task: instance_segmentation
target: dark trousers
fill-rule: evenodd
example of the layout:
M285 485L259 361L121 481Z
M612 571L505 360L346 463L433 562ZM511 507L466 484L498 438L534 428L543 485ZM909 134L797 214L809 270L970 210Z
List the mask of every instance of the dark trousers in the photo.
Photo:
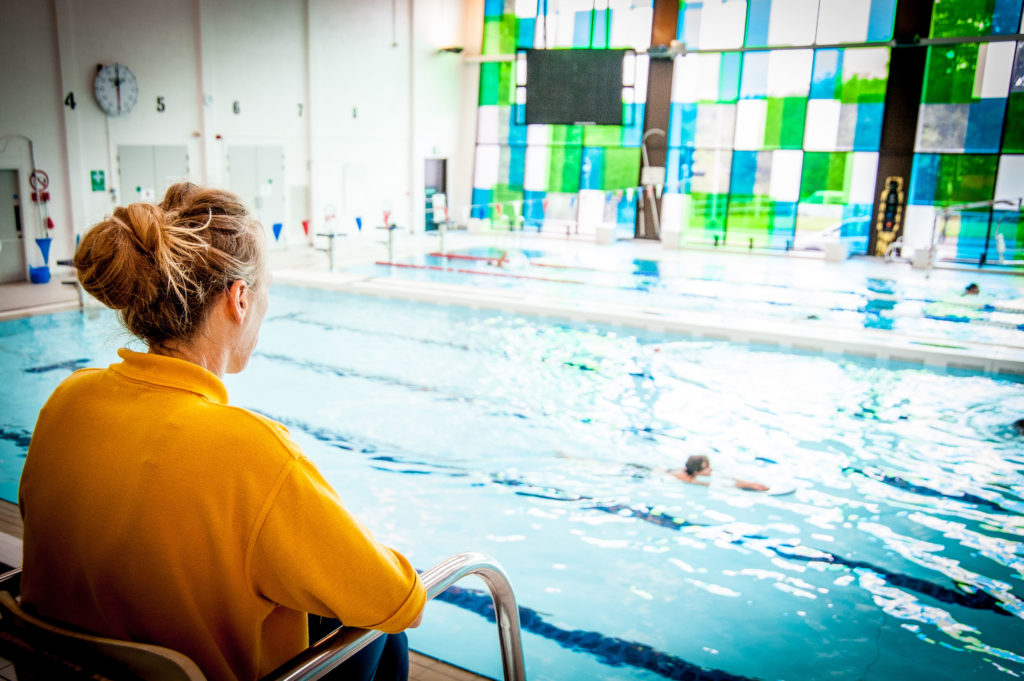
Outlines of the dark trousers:
M405 632L397 634L386 634L379 637L325 677L329 681L407 681L409 670L408 643ZM309 636L311 642L315 642L338 628L341 624L338 620L314 615L309 615Z

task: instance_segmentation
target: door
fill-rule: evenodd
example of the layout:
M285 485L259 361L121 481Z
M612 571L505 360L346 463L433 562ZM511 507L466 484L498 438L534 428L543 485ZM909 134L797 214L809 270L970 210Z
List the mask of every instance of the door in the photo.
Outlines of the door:
M446 159L425 159L424 176L425 206L425 231L437 230L433 209L433 195L439 193L446 194ZM438 216L438 220L443 221L443 216Z
M19 197L17 182L17 170L0 170L0 283L6 283L26 280L26 268Z
M118 147L118 159L121 197L124 203L143 201L155 203L161 201L166 190L171 185L188 179L188 158L186 146L122 145Z
M286 212L284 188L284 147L274 146L231 145L228 149L228 188L238 195L267 231L271 243L285 242L284 224Z

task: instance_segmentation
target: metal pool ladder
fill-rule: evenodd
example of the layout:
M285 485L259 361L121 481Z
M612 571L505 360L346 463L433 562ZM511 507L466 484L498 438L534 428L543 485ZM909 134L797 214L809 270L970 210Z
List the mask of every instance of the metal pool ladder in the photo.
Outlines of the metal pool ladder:
M468 552L453 555L420 574L427 591L427 600L432 599L466 576L475 575L481 578L488 587L494 606L505 681L525 681L525 671L523 659L518 608L510 582L502 566L492 558L479 552ZM379 631L343 627L311 646L260 681L313 681L348 659L383 633Z

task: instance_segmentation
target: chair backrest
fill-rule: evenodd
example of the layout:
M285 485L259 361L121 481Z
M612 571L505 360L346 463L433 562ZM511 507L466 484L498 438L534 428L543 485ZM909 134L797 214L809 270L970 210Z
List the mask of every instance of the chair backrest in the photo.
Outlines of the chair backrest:
M118 640L77 632L43 620L24 611L14 597L8 591L0 591L0 621L37 649L59 657L66 657L69 662L87 669L96 664L105 669L105 673L116 678L125 677L156 681L206 681L206 677L192 660L182 653L160 646ZM22 673L15 660L15 668L20 678L29 676Z

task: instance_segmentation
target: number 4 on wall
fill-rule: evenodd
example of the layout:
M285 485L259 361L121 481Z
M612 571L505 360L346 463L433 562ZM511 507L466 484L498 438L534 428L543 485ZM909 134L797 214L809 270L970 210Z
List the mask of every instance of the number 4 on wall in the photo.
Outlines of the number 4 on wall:
M73 111L77 105L73 91L69 91L67 95L64 100L64 105L69 106Z

